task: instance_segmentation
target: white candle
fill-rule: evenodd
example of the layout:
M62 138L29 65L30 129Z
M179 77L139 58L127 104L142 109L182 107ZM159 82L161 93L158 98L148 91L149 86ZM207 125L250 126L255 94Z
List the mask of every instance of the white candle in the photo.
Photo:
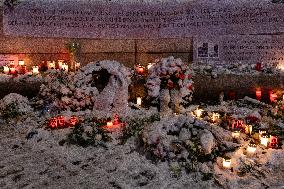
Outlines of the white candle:
M11 67L9 68L10 70L11 75L12 74L16 74L16 70L15 67Z
M202 114L203 110L201 109L197 109L195 112L197 117L199 118Z
M9 74L9 67L7 66L3 66L4 71L3 69L3 71L5 74Z
M62 69L66 72L68 72L68 65L67 64L63 64L62 67Z
M231 159L229 158L223 158L223 167L226 168L231 168Z
M140 106L142 105L142 98L141 97L137 97L137 105Z
M114 126L113 125L112 121L108 121L107 124L108 127Z
M269 138L269 136L267 135L261 135L260 138L260 144L264 145L266 148L268 146Z
M255 153L256 149L256 144L252 143L249 143L247 148L247 152L251 154Z
M38 75L39 73L39 67L37 66L33 66L33 71L32 69L33 75Z
M64 61L65 60L58 60L58 68L61 70L62 69L62 65Z
M19 66L24 66L25 63L24 60L19 60Z

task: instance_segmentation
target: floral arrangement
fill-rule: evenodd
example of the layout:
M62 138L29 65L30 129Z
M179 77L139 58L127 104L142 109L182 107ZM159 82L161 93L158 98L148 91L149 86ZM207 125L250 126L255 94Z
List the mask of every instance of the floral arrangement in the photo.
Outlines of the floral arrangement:
M0 101L0 112L3 117L7 119L12 118L19 117L17 116L25 115L33 111L29 103L29 100L25 97L19 94L13 93L11 93L7 95Z
M188 65L184 63L180 58L176 59L172 56L167 58L163 58L160 60L156 60L155 65L151 67L149 76L147 82L148 93L150 97L158 97L160 94L160 90L163 89L170 89L168 90L174 89L179 90L183 99L184 103L192 100L193 88L194 90L193 85L192 76L193 72L190 70Z
M83 88L93 88L91 87L99 85L107 79L106 86L102 86L100 91L96 95L96 99L94 103L94 109L101 111L116 113L119 112L120 115L125 115L128 109L128 87L131 82L131 70L118 62L105 60L105 61L94 62L88 64L77 72L74 78L74 82L76 87ZM102 79L102 73L104 73L103 75L108 74L110 78ZM108 71L106 73L102 72L104 70Z

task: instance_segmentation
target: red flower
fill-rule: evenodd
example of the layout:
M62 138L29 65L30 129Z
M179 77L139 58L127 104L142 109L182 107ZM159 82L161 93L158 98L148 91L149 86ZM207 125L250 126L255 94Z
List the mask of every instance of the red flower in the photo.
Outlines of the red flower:
M193 86L191 84L190 86L189 84L188 89L192 91L193 90Z
M170 80L168 80L167 87L170 89L174 88L174 83Z
M188 79L191 79L192 77L193 76L189 74L188 77Z
M185 79L185 75L184 74L180 74L180 79L183 80Z

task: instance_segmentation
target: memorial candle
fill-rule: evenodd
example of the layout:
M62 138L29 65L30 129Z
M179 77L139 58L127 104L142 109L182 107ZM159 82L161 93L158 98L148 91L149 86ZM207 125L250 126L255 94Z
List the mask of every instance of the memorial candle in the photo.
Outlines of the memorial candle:
M19 60L19 66L24 66L25 63L24 60Z
M68 65L67 64L63 64L62 67L62 69L66 72L68 72Z
M231 159L229 158L223 158L223 167L228 169L231 168Z
M38 75L39 73L39 67L37 66L33 66L33 71L32 69L33 75Z
M260 101L261 99L261 90L256 90L256 99Z
M250 155L251 154L255 153L257 145L256 147L256 144L251 142L251 143L248 144L247 151Z
M142 98L141 97L137 97L137 105L140 106L142 105Z
M10 70L8 66L3 66L3 71L5 74L9 74L9 70Z
M62 68L62 67L64 60L58 60L58 69L61 70Z

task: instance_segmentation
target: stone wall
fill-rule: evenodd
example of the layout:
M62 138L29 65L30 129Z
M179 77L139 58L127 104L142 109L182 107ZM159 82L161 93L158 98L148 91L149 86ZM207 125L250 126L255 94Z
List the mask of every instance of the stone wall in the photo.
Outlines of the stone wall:
M116 60L132 68L135 63L145 65L149 62L153 61L157 58L163 57L171 55L182 58L185 61L192 61L192 38L188 38L186 39L175 39L143 40L107 40L85 39L81 39L75 40L81 44L80 61L83 65L93 61L108 59L112 60ZM18 37L4 36L3 32L2 23L3 19L1 14L0 19L0 54L18 54L20 59L24 59L27 64L40 64L42 60L56 60L60 59L69 60L69 56L67 51L65 48L66 43L72 41L72 39L64 38L42 38Z

